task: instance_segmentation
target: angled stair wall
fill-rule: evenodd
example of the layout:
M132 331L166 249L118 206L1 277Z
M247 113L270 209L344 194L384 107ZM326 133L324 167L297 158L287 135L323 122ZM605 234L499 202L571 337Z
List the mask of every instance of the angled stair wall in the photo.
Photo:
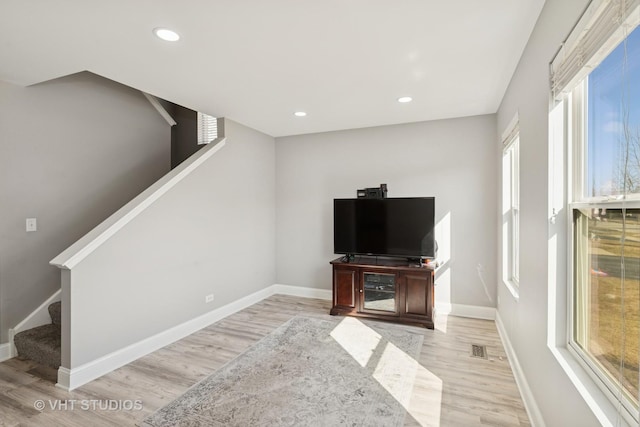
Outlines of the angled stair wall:
M27 87L0 81L0 204L2 208L0 225L0 343L11 343L9 333L55 291L60 290L59 272L47 262L169 171L171 151L171 129L139 91L88 72L82 72ZM38 231L25 232L26 217L38 217Z
M62 302L69 312L62 315L62 365L59 371L59 385L72 389L112 369L130 361L122 356L124 350L208 312L266 288L275 282L275 143L274 138L225 119L223 127L226 141L218 140L199 151L51 262L62 270ZM215 300L207 304L205 296L212 294Z

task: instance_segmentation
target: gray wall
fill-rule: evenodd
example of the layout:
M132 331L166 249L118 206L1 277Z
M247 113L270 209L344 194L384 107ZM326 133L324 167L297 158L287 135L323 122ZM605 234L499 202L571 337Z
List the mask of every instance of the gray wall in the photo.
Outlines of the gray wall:
M187 321L272 285L275 281L275 143L273 138L225 119L226 145L127 224L70 271L70 368L74 368ZM204 297L214 293L214 301L206 305Z
M140 92L88 73L74 75L26 88L0 82L0 343L6 342L8 329L14 326L60 288L60 270L48 264L51 259L167 172L170 166L170 128ZM38 232L25 233L26 217L37 217Z
M436 302L495 307L496 293L496 230L497 194L496 183L499 164L495 155L495 115L464 118L279 138L276 140L277 184L277 283L325 289L331 289L331 271L328 262L337 256L333 254L333 198L356 197L357 188L375 187L382 183L388 184L388 197L436 196L436 237L440 247L439 258L446 262L436 277Z
M171 167L174 168L185 160L197 151L203 147L203 145L198 145L197 140L197 112L192 110L172 103L170 112L177 124L171 128Z
M550 89L548 64L564 39L569 33L587 4L588 0L547 0L541 15L497 114L497 129L501 133L518 111L520 126L521 183L520 192L521 225L520 258L520 298L516 301L504 284L498 284L499 313L521 365L547 426L595 426L600 424L556 360L547 346L549 309L549 277L555 276L555 262L549 263L549 244L556 239L550 234L548 204L549 190L548 165L549 159L548 122ZM561 272L559 276L563 289L559 296L559 304L564 304L564 285L566 278ZM565 223L561 211L558 223ZM559 254L565 253L560 247ZM560 241L565 238L559 234Z

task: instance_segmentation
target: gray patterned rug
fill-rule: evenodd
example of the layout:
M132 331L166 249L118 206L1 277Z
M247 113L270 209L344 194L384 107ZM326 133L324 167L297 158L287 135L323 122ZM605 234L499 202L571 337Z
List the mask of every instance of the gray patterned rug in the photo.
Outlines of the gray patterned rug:
M174 401L145 419L145 425L155 427L174 426L399 426L403 424L417 368L417 361L424 336L393 324L362 321L348 316L328 320L302 317L294 317L209 377L198 383Z

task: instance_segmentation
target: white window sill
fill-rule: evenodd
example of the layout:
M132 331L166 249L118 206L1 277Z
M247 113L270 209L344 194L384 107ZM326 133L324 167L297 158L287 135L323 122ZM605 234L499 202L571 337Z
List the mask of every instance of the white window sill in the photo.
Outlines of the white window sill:
M552 353L558 362L600 423L604 426L634 426L638 423L621 407L622 413L618 413L617 409L573 355L567 348L555 347L549 346Z
M503 283L510 292L516 302L519 300L519 288L517 284L510 280L503 279Z

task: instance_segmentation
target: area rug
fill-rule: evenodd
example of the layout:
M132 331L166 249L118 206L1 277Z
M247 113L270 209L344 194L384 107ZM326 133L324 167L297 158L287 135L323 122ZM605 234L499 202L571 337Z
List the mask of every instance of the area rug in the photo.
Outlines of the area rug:
M298 316L293 318L207 378L195 385L174 401L145 419L145 425L155 427L178 426L399 426L403 424L417 368L417 361L422 346L423 336L399 325L362 321L354 318L342 317L325 320Z

